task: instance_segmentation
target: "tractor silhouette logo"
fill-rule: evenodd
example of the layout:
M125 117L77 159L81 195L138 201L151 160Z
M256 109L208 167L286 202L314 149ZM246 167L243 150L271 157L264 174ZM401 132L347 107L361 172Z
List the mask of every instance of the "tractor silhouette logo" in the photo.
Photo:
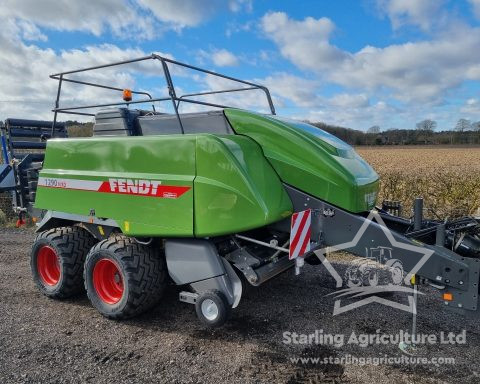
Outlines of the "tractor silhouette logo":
M435 252L427 248L397 241L376 210L372 210L367 218L351 241L341 244L316 250L314 252L327 270L335 280L337 288L343 288L327 295L334 296L336 300L334 305L333 316L338 315L357 308L373 303L378 303L415 314L416 308L413 298L414 290L410 282L411 277L415 275L431 256ZM356 260L348 266L342 277L328 260L328 256L331 252L349 249L356 246L364 235L368 227L374 220L378 223L388 242L388 246L378 246L365 249L365 257ZM419 253L419 260L411 271L405 271L403 263L398 259L393 257L395 251L400 253L402 249ZM392 293L400 293L407 296L408 304L385 298ZM346 300L349 304L343 304Z
M349 288L364 286L372 286L370 287L393 285L398 286L402 285L404 274L403 263L399 260L392 257L392 248L388 247L379 246L370 249L366 248L366 258L357 260L347 269L344 280Z

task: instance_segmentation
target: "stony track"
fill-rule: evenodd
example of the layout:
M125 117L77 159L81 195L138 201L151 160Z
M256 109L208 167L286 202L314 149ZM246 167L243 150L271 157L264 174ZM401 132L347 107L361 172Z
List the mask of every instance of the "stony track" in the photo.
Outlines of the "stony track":
M421 288L427 295L419 297L419 332L438 334L442 331L459 333L466 328L467 345L430 345L419 348L418 355L426 358L455 357L454 365L398 364L381 366L334 363L328 365L292 363L291 357L344 357L350 354L359 357L402 356L396 345L375 345L364 348L354 345L339 347L315 344L291 346L283 343L283 332L309 333L316 330L349 336L352 332L374 334L378 328L381 333L396 333L401 330L409 330L411 317L408 313L375 304L338 316L332 316L333 298L327 294L333 292L332 280L323 268L307 266L299 278L288 272L260 289L249 291L224 327L214 331L204 330L195 318L194 308L177 300L178 288L169 287L161 304L142 316L126 321L114 321L101 317L90 304L85 294L69 300L53 301L41 295L31 280L28 260L33 231L0 228L0 383L7 383L113 383L360 383L480 383L480 321L445 312L442 303L432 295L433 291Z

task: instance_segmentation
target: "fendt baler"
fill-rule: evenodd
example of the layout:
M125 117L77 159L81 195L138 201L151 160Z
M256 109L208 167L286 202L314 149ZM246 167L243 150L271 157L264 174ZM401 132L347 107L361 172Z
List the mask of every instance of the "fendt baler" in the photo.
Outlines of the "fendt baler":
M393 214L399 205L388 203L375 207L379 184L378 175L349 145L320 129L308 124L277 117L268 89L260 85L215 73L153 54L148 57L51 75L59 82L53 122L7 119L2 129L4 164L0 170L0 189L11 193L20 224L27 215L36 220L38 233L31 251L31 268L36 285L48 297L61 299L85 290L92 304L106 317L118 319L138 315L158 302L169 279L181 287L180 300L195 305L198 317L207 326L218 326L224 323L231 309L239 304L245 284L257 286L293 267L300 268L303 260L318 265L317 250L346 243L343 249L374 262L385 264L393 284L400 285L411 276L438 289L449 308L477 315L480 243L478 218L469 217L448 221L425 220L422 215L422 201L418 199L412 219ZM87 82L69 76L99 69L141 62L146 60L160 61L169 91L169 97L154 98L148 93ZM200 92L177 96L169 68L172 64L239 83L241 88ZM60 107L61 86L68 82L123 93L124 101L71 107ZM261 91L266 95L270 114L254 113L210 102L213 95L242 91ZM59 112L95 116L92 138L68 138L65 125L56 121ZM348 286L377 285L380 271L364 266L348 268ZM212 111L180 114L178 110L181 102L216 109ZM172 102L172 113L160 113L155 110L155 102ZM153 109L148 111L131 107L143 103L152 103ZM382 219L384 225L370 219L372 210ZM385 238L392 240L401 247L385 247Z

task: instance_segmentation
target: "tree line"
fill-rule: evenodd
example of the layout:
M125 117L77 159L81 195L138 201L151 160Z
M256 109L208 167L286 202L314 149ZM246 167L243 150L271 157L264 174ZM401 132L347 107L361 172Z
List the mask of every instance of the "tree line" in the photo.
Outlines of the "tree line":
M415 125L415 129L403 129L391 128L384 130L379 126L375 125L371 127L365 132L358 130L342 127L329 125L321 122L310 123L336 136L352 145L448 145L476 145L480 144L480 122L472 122L468 119L460 118L452 130L436 131L437 127L437 122L430 119L426 119L419 122Z

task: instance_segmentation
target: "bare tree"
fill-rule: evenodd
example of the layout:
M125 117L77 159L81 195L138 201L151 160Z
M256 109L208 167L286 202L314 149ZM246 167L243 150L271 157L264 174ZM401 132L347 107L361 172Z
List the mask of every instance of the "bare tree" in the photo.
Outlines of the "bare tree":
M479 130L480 132L480 121L474 123L472 123L471 126L473 130L478 132Z
M427 138L433 133L437 126L437 122L430 119L426 119L421 121L416 124L416 128L419 133L423 133L423 139L426 145L428 143L428 139ZM417 137L417 141L419 137L419 135L418 134Z
M371 127L367 130L367 133L376 134L380 133L381 129L378 125L375 125Z
M459 119L455 127L455 130L458 132L463 132L471 129L472 127L472 123L467 119L462 118L460 119Z
M416 129L420 131L427 132L433 132L437 127L437 122L430 119L426 119L421 121L416 124Z

